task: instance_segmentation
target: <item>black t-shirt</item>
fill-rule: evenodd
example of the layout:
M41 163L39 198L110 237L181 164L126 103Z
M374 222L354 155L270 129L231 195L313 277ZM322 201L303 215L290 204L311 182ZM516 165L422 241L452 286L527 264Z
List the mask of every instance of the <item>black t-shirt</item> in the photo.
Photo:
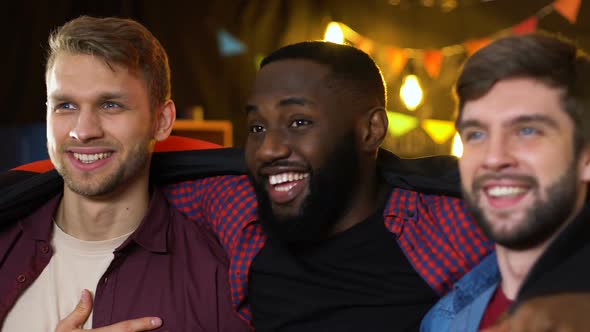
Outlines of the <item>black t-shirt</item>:
M250 270L249 299L253 314L253 323L257 332L274 331L336 331L340 332L351 331L417 331L422 318L428 310L439 298L436 294L411 266L396 241L394 235L385 228L382 210L378 210L373 216L311 249L304 252L292 252L271 238L254 260Z

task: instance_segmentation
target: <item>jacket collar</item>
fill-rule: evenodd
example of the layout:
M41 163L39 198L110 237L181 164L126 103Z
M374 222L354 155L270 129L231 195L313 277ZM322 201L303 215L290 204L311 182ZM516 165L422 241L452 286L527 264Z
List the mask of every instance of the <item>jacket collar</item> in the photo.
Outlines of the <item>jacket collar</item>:
M493 252L461 279L453 286L456 293L453 303L453 310L457 312L467 305L471 303L480 295L491 287L497 285L501 278L497 262L496 252Z
M575 259L575 255L588 248L590 241L590 203L586 203L578 215L561 232L545 250L544 252L531 269L523 283L517 297L519 303L536 294L542 293L546 290L542 289L544 285L542 281L548 272L558 270L562 277L565 277L572 273L576 273L575 269L567 269L563 270L559 269L560 266L567 263L571 259ZM552 288L560 283L553 283ZM574 276L574 278L580 279L580 276Z

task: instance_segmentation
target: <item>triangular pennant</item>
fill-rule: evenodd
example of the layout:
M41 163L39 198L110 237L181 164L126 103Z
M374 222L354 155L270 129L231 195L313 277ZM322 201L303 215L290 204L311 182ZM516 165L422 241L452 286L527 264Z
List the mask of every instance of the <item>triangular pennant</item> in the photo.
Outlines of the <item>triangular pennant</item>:
M491 42L491 39L485 38L483 39L474 39L464 42L464 45L468 53L468 55L471 55L481 48L487 45Z
M387 50L388 59L391 66L392 71L392 75L395 76L399 75L405 66L408 60L408 54L406 50L401 48L397 48L389 47Z
M418 118L408 115L396 112L388 111L387 115L389 122L389 130L392 135L397 137L402 136L418 126Z
M437 120L431 119L427 119L422 121L421 126L425 130L435 143L439 144L443 144L451 137L455 134L455 127L452 121Z
M556 0L553 5L554 9L558 12L564 17L572 24L576 23L579 12L581 5L582 0Z
M370 39L366 38L358 38L359 40L357 46L356 44L357 48L370 55L373 52L374 48L374 44Z
M439 76L444 56L442 50L431 50L424 52L424 66L430 77L435 78Z
M516 35L520 35L534 32L537 28L538 22L538 17L534 16L532 16L512 28L512 32Z
M245 52L246 48L244 44L230 33L224 30L219 30L217 34L218 45L219 51L222 56L232 56L241 54Z

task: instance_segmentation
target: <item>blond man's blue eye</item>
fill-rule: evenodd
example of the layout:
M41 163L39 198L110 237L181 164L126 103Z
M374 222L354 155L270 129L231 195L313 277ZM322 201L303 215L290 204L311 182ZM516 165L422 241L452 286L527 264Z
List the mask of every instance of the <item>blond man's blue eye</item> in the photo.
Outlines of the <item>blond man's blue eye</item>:
M533 128L529 127L525 127L520 129L520 134L525 135L532 135L537 133L537 130Z
M112 102L106 102L102 105L106 108L113 108L120 107L120 105L116 103Z

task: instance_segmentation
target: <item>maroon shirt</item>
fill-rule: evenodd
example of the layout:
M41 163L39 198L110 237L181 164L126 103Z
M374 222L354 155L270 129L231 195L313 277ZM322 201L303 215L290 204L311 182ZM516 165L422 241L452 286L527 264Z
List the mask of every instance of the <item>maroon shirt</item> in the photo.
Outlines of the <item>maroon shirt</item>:
M248 326L237 315L231 304L227 267L228 262L223 250L209 231L186 219L175 209L170 207L159 190L154 190L147 214L136 231L114 252L114 259L97 285L94 302L93 327L101 327L125 320L147 316L157 316L162 318L163 326L155 331L224 331L231 332L248 331ZM0 327L19 296L33 283L50 261L53 253L50 243L53 224L52 219L60 201L59 195L51 200L27 217L5 228L0 230Z
M492 327L501 316L513 303L513 301L507 298L502 289L502 288L499 284L497 289L489 303L480 324L479 331Z

